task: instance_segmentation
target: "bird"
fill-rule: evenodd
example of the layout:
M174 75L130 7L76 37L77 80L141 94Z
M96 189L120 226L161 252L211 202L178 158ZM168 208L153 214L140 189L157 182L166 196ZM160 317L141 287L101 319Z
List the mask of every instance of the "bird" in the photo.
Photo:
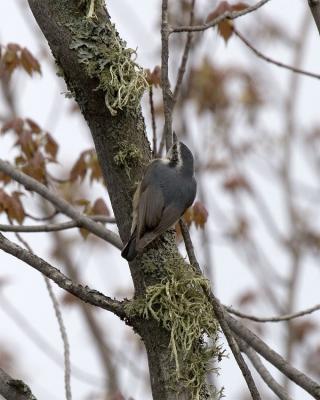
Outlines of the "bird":
M195 198L197 185L194 175L194 160L191 150L182 142L177 140L177 136L173 132L173 144L169 150L165 158L155 159L150 162L145 171L141 181L138 185L134 195L132 203L133 207L132 217L131 236L120 254L129 262L135 259L138 254L142 254L146 246L174 225L192 204Z

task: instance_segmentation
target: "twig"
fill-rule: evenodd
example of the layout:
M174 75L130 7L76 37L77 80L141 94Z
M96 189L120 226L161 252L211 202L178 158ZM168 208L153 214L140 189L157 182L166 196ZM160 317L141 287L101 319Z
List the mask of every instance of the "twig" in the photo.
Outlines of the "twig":
M208 23L202 25L188 26L178 26L170 28L170 33L187 32L191 32L202 31L206 30L215 26L225 19L229 19L232 20L252 12L258 9L267 3L270 0L261 0L256 4L252 6L248 7L243 10L239 11L232 11L234 12L227 11Z
M50 215L42 217L38 217L34 216L29 213L26 212L25 215L29 218L36 221L46 221L52 219L57 215L59 214L59 211L55 210Z
M204 288L205 293L211 303L213 307L214 313L226 338L230 348L241 371L247 384L253 400L257 400L261 399L260 395L258 391L249 369L243 358L236 342L225 318L226 314L223 307L218 299L214 296L212 292L207 290L207 288ZM200 267L197 260L195 256L193 245L190 236L189 232L184 222L181 219L179 222L187 251L190 263L194 266L199 273L201 273Z
M64 363L59 352L49 343L45 337L32 326L28 318L25 317L23 312L22 312L7 300L1 292L0 301L0 306L2 310L21 330L23 334L27 336L32 343L36 346L52 361L58 366L63 368ZM77 366L72 364L73 377L80 381L93 386L98 387L102 386L102 379L99 378L83 370Z
M64 351L64 378L65 388L66 400L72 400L71 387L71 377L70 354L70 350L69 343L66 330L62 316L61 310L60 310L58 302L52 288L49 278L43 275L47 290L53 306L58 324L61 335ZM31 254L32 250L30 246L22 237L19 233L15 233L15 235L18 239ZM11 219L9 217L9 222L12 223Z
M308 3L314 19L319 32L320 34L320 0L308 0Z
M188 228L185 222L181 219L180 218L179 223L181 231L184 241L189 260L190 264L194 267L199 274L202 274L202 272L199 264L195 255L194 249L189 232Z
M254 367L268 387L275 393L280 400L293 400L282 386L278 384L267 369L262 362L260 358L253 349L249 347L247 343L238 337L236 339L241 351L246 354L249 359Z
M314 306L296 313L289 314L276 317L270 317L262 318L251 315L248 315L233 309L232 307L225 306L226 310L230 313L235 315L241 318L263 323L270 322L278 322L291 320L300 317L310 314L316 311L320 310L320 304L318 304Z
M226 320L231 330L248 344L252 348L273 365L287 377L309 393L313 397L318 400L320 399L320 385L309 377L294 367L272 349L263 341L260 338L247 328L240 322L227 313L225 313Z
M252 45L235 27L232 27L233 31L236 36L251 50L260 58L279 67L289 70L292 72L300 74L317 79L320 79L320 75L300 69L295 67L275 60L263 54Z
M81 227L78 222L72 220L65 222L53 224L35 225L10 225L0 224L0 231L5 232L21 232L25 233L44 232L60 231L69 229L74 228ZM98 222L111 223L116 223L115 219L111 217L99 216L90 216L89 218L94 221Z
M181 86L191 46L192 38L192 32L188 32L187 38L184 49L183 54L178 72L176 84L173 95L170 89L170 84L168 74L169 44L168 21L168 5L166 0L164 0L162 7L163 12L162 15L162 28L161 32L162 42L162 46L161 61L162 59L161 75L163 98L165 121L164 127L157 156L160 158L165 144L168 151L172 143L172 115L175 103L176 103ZM192 24L194 17L194 12L195 0L191 0L190 19L190 24Z
M83 302L77 302L83 315L93 339L93 344L95 345L103 367L105 372L105 389L107 393L116 393L119 389L118 375L113 358L113 352L108 342L108 335L104 328L103 330L100 319L96 316L94 308ZM69 246L63 246L64 238L58 231L52 235L55 242L55 246L58 251L56 255L63 263L66 271L71 279L74 281L80 281L80 276L79 271L82 269L76 268L72 255L72 252ZM45 203L42 204L45 208Z
M55 282L58 286L84 301L93 305L110 311L122 318L126 317L125 316L122 302L110 298L97 291L75 283L56 268L41 258L17 245L6 238L0 233L0 249L23 261L43 274Z
M285 112L283 143L283 155L280 170L280 177L283 187L283 191L284 207L286 208L288 225L288 252L290 259L290 269L288 279L288 287L285 313L289 314L293 312L297 297L297 293L303 266L303 253L299 235L300 233L299 208L293 193L293 186L292 177L294 174L294 152L293 145L295 140L297 120L296 110L301 74L291 75L288 86L288 93L284 102ZM306 10L297 30L298 34L293 54L292 66L298 67L302 65L303 55L307 41L307 30L310 25L310 15L308 10ZM294 351L296 343L293 327L291 321L287 321L287 338L285 345L284 356L288 363L291 364L294 356ZM289 392L290 383L289 379L284 379L284 385Z
M35 396L32 393L28 385L23 382L23 381L19 379L15 379L8 375L4 370L0 368L0 394L4 399L11 400L36 400Z
M54 205L57 209L77 222L78 226L82 227L120 249L122 248L122 243L120 237L113 232L105 228L88 217L85 216L79 212L67 202L47 189L44 185L40 183L31 177L21 172L3 160L0 160L0 171L8 175L21 184L28 190L34 191Z
M162 0L162 6L161 29L161 45L162 43L161 52L161 82L163 98L164 116L165 117L164 132L163 133L165 138L166 148L167 150L171 147L172 143L172 111L173 99L171 90L170 85L168 73L169 47L169 36L168 13L168 0Z
M71 385L71 374L70 351L70 347L65 325L63 320L61 311L59 307L59 304L53 291L49 278L45 277L45 282L50 298L52 302L56 317L58 322L60 333L62 339L64 350L64 374L65 390L66 400L72 400Z
M173 103L175 104L177 100L180 89L185 71L191 46L192 40L192 32L189 31L187 34L187 37L182 57L179 69L178 71L177 80L173 94ZM193 25L194 18L194 14L195 0L191 0L190 8L190 12L189 25Z
M152 85L150 85L149 90L149 99L151 118L152 125L153 139L153 147L152 151L153 155L153 159L157 157L157 144L156 127L155 114L153 98L153 90Z

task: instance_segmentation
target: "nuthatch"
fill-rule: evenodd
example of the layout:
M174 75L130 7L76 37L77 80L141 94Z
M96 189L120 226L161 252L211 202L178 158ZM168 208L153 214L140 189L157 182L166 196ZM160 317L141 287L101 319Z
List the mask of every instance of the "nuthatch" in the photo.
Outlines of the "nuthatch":
M137 255L142 253L145 247L175 224L193 202L196 194L196 182L194 176L194 162L192 153L184 143L178 142L174 133L174 143L168 152L166 158L153 160L147 167L141 182L139 184L133 198L133 218L131 230L131 237L122 251L122 257L131 262Z

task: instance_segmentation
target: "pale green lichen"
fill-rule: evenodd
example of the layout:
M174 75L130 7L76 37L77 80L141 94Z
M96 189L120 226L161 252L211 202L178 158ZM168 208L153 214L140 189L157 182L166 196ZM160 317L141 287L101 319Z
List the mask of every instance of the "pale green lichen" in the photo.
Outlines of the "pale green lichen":
M146 319L153 318L170 333L170 341L169 345L172 359L175 366L171 372L171 389L176 390L178 384L180 391L187 390L192 392L192 399L220 398L222 394L211 387L209 395L206 379L208 372L215 370L212 360L221 358L223 352L217 343L218 335L218 324L215 318L212 306L204 293L204 289L208 288L209 282L190 268L181 257L174 257L166 268L167 277L157 284L148 287L144 298L137 299L126 306L126 311L131 315L139 315Z
M101 0L78 0L79 5L85 7L86 11L86 17L89 18L93 18L95 15L95 9L103 6L103 1Z
M104 93L106 106L112 115L116 115L119 110L136 111L139 106L141 97L143 93L148 86L143 69L135 62L133 58L136 54L135 50L126 47L126 43L121 40L113 24L107 21L102 23L95 18L83 18L67 24L73 35L73 39L70 48L77 51L79 62L84 65L86 71L89 76L98 80L97 90L101 89Z
M128 142L124 141L119 144L119 149L114 157L114 161L117 166L121 168L124 168L127 175L130 180L130 174L131 168L140 165L142 160L142 155L140 150L135 144Z

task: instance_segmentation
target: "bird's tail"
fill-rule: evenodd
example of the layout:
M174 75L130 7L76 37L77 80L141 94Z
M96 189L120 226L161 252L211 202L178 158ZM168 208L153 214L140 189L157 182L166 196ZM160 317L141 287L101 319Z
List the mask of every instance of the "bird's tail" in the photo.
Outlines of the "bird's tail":
M134 231L131 236L127 243L123 249L121 253L121 256L127 260L129 262L134 260L134 259L137 255L138 254L136 248L136 231Z

